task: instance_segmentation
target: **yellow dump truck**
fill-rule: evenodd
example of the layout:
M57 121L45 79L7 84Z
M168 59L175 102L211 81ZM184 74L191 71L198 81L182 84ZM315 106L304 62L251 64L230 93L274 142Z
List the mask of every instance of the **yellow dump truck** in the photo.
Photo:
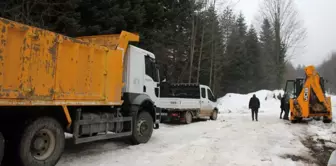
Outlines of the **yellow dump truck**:
M5 19L0 17L0 130L5 140L5 154L4 161L17 166L54 166L60 158L65 145L65 132L72 134L75 144L119 137L124 137L134 144L146 143L151 137L153 130L159 128L160 114L160 109L156 107L156 101L159 96L159 74L154 54L129 44L129 42L139 42L139 36L125 31L117 35L90 36L77 38L71 38L49 31L25 25Z

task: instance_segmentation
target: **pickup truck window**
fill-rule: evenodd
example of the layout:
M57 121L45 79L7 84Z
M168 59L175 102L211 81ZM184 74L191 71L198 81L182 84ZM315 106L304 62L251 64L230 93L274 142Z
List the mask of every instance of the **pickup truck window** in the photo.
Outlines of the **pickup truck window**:
M208 98L210 101L215 101L215 98L209 88L208 90L207 88Z
M149 56L145 56L145 71L146 75L150 76L154 81L154 82L158 82L159 81L157 68L156 67L154 59L153 59L150 57Z
M201 94L202 98L206 98L206 94L204 93L206 93L205 88L201 88Z

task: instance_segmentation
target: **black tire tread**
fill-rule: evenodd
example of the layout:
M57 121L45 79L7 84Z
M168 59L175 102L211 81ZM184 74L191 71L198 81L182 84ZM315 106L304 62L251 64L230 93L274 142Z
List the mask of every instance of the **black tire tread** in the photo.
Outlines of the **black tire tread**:
M153 119L149 112L148 112L144 110L143 111L139 111L141 112L137 115L136 121L135 119L133 126L133 133L130 140L131 142L131 144L136 145L144 143L147 143L150 139L152 135L153 131L153 126L154 124ZM150 130L150 134L145 137L139 137L137 133L137 123L139 119L141 119L145 120L149 122Z
M216 110L215 109L210 117L211 120L217 120L218 116L218 111ZM214 117L214 113L216 113L217 114L215 118Z
M184 114L185 124L189 124L192 123L193 118L192 117L192 113L190 111L186 111ZM190 114L191 118L191 120L189 121L187 121L187 114Z
M5 140L1 132L0 134L0 165L1 165L4 154L5 144Z

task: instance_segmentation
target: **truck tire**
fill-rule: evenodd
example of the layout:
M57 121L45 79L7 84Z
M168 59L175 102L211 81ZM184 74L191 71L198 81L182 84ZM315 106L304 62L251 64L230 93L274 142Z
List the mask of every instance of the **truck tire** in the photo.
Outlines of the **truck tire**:
M0 134L0 165L1 165L4 154L5 144L5 140L1 132Z
M189 124L192 123L192 118L193 120L192 113L190 111L186 111L188 112L185 112L184 116L185 122L185 124Z
M132 144L135 145L143 143L147 143L151 137L153 132L153 128L154 122L153 124L153 119L149 112L145 111L141 111L138 115L135 122L134 123L133 133L131 139Z
M328 117L323 117L323 123L331 123L332 121L332 119L328 119Z
M217 120L218 115L218 111L216 110L215 109L210 117L211 120Z
M65 144L65 138L64 131L62 127L58 121L52 118L42 117L35 120L30 123L25 127L21 136L18 148L18 158L20 165L25 166L54 166L59 160L63 152Z

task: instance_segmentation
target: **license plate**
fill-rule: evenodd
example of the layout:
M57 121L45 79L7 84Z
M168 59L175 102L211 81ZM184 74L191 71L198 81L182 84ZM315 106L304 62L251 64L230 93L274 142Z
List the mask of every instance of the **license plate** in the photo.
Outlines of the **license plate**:
M169 114L165 113L161 113L161 116L167 116Z

